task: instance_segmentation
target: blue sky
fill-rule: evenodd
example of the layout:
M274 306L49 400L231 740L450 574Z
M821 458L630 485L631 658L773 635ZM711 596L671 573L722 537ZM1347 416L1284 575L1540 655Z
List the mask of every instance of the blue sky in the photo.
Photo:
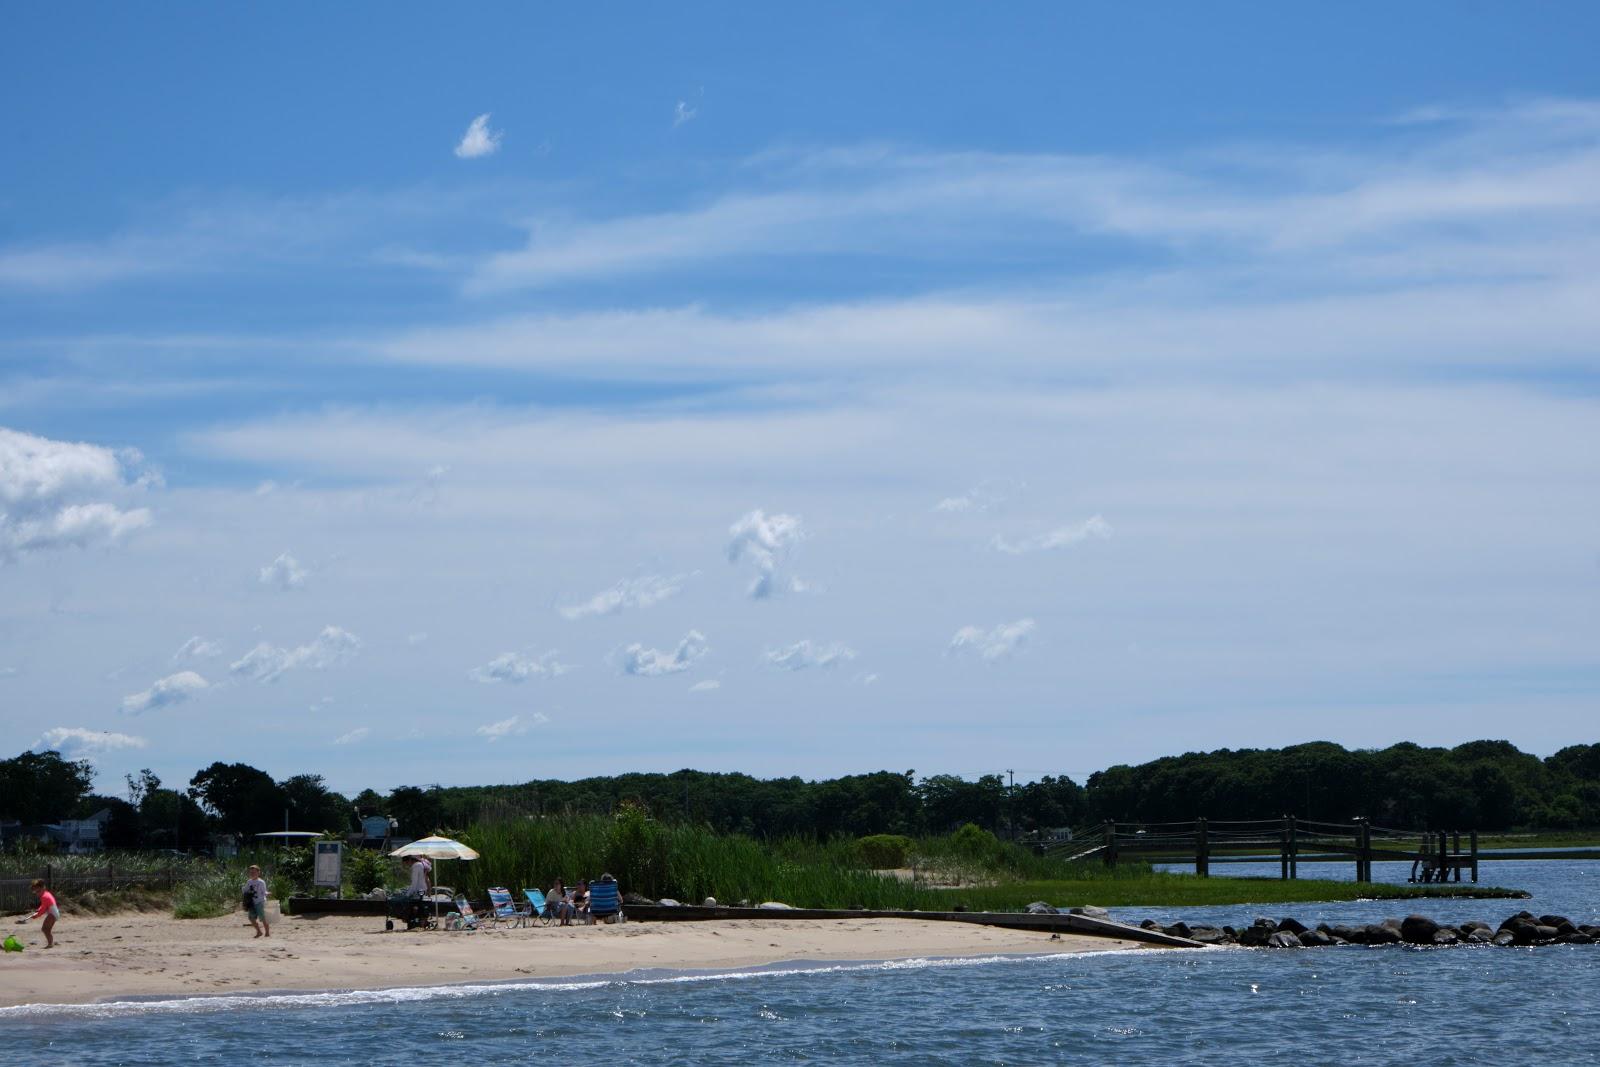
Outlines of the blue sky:
M0 43L0 718L14 740L95 758L107 788L141 765L176 779L219 757L359 788L693 767L814 776L875 769L1070 775L1189 749L1330 739L1357 746L1506 737L1538 753L1595 737L1600 474L1600 86L1591 50L1600 19L1589 5L1106 6L816 5L790 15L729 5L560 15L490 4L462 14L407 6L11 10Z

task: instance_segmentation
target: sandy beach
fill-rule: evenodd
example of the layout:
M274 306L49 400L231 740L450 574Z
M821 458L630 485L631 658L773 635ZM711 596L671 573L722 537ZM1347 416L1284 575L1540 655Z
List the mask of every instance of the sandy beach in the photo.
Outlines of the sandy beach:
M620 973L640 968L731 969L789 961L874 960L1091 951L1149 947L1111 939L1005 930L958 923L893 919L785 920L672 923L633 922L593 927L501 928L470 932L384 931L381 917L274 917L271 938L255 939L239 913L220 919L182 921L159 915L131 912L105 917L65 917L56 929L56 947L47 951L37 926L6 926L28 945L24 952L0 954L0 1005L95 1002L138 996L179 996L272 990L366 989L510 979Z

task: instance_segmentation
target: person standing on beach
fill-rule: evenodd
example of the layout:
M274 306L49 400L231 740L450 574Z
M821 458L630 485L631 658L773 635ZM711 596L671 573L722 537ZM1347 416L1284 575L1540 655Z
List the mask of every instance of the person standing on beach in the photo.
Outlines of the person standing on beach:
M256 865L250 865L247 871L249 877L243 888L243 901L248 919L255 930L254 937L259 938L265 936L270 937L270 926L266 915L267 885L261 877L261 868Z
M31 915L17 920L19 925L24 924L33 918L43 917L42 931L46 939L46 948L54 948L53 929L59 917L59 907L56 899L42 879L34 879L29 887L39 900L38 909Z

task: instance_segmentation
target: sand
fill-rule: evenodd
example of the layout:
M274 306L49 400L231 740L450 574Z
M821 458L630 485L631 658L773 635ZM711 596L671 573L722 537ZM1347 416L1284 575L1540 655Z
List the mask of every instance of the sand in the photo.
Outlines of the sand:
M139 996L179 996L276 990L372 989L467 982L621 973L642 968L723 970L792 961L895 960L928 957L1041 954L1149 947L1105 938L1005 930L961 923L895 919L794 920L786 919L664 923L630 922L592 927L504 928L467 932L384 930L381 917L273 917L271 938L255 939L239 913L216 920L183 920L132 912L108 917L65 916L55 928L56 947L46 951L37 922L21 928L7 924L0 933L16 933L27 946L25 952L0 954L0 1005L96 1002Z

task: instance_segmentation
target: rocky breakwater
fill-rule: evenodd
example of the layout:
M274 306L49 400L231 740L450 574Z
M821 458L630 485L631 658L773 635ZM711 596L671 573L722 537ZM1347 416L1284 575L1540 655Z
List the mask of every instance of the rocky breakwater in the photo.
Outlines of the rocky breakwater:
M1291 917L1278 920L1259 918L1247 927L1192 925L1180 922L1165 926L1147 918L1139 926L1207 944L1273 948L1301 948L1352 945L1372 946L1405 944L1419 946L1492 945L1504 946L1565 945L1589 945L1600 941L1600 925L1581 924L1561 915L1536 916L1523 910L1494 926L1477 920L1448 925L1419 914L1365 925L1342 925L1322 923L1311 929Z

